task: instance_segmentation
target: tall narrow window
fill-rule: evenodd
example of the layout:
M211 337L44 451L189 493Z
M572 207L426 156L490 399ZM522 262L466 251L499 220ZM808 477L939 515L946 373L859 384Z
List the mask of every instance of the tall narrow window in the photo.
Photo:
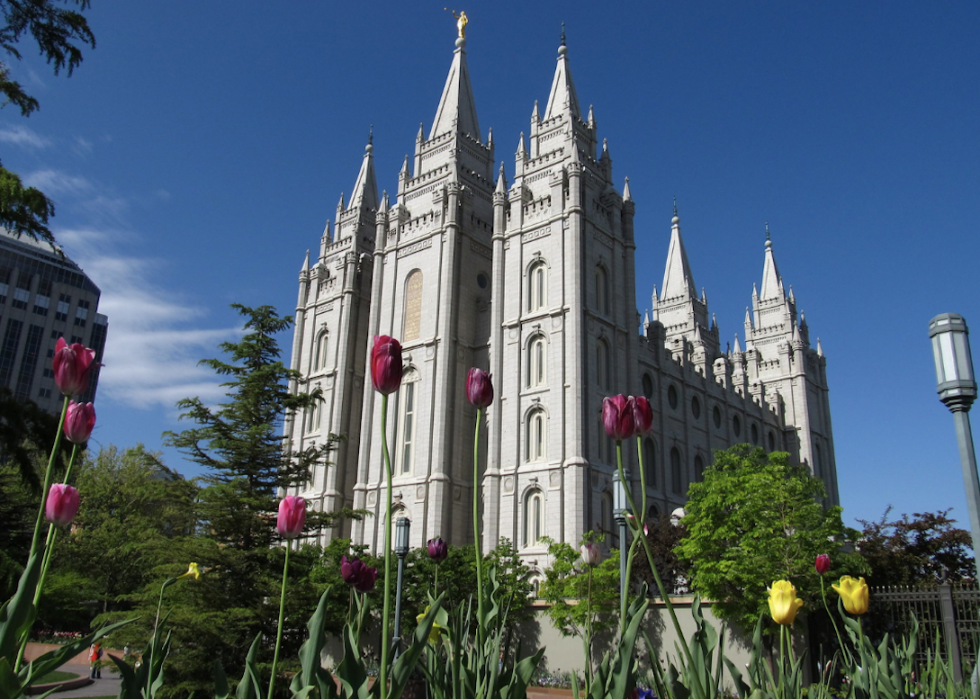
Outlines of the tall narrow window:
M413 471L415 439L418 410L417 403L418 399L419 375L415 369L410 369L403 374L402 384L399 394L400 407L399 433L398 472L402 474L409 474Z
M643 453L646 484L647 488L651 488L655 489L658 487L656 474L657 470L656 464L655 445L654 441L650 438L646 438L643 443Z
M682 466L681 455L677 447L672 447L670 452L671 472L672 486L674 494L683 495L686 484L682 480Z
M532 490L525 496L524 509L523 546L529 546L534 545L540 540L543 535L543 496L540 490Z
M313 432L320 429L321 412L323 401L317 401L314 405L309 408L307 432Z
M536 461L544 459L546 455L546 417L544 411L539 408L531 411L528 415L526 425L526 461Z
M704 465L703 458L699 455L697 455L694 460L695 481L699 482L703 481Z
M411 272L406 279L405 288L404 327L402 337L402 342L417 340L420 336L420 326L422 311L423 276L421 271L417 269Z
M613 506L614 506L612 494L607 490L602 493L601 497L600 524L602 531L610 534L614 532L614 517Z
M547 265L542 261L538 261L532 265L529 276L528 297L528 311L532 312L542 309L546 306L547 298L547 289L546 285L547 275Z
M600 313L609 314L609 296L608 277L605 268L600 265L596 267L595 279L596 281L596 308Z
M322 330L318 335L315 344L313 370L318 371L326 368L327 358L328 334L326 330Z
M611 371L608 346L604 340L600 339L597 343L596 348L596 355L597 377L599 388L609 388L611 379Z
M535 387L544 385L546 382L546 347L545 338L540 335L536 335L530 342L528 346L528 374L527 383L528 387Z

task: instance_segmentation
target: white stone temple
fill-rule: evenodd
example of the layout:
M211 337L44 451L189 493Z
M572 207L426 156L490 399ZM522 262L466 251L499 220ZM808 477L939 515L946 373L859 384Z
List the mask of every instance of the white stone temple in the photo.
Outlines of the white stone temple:
M476 413L465 397L466 374L473 365L492 372L496 398L486 412L481 448L482 526L484 551L506 536L538 570L547 563L545 536L577 546L584 531L606 530L608 543L618 546L612 511L615 449L601 425L602 397L620 393L648 396L655 412L654 429L643 445L651 512L667 514L684 503L689 483L700 478L716 449L745 442L788 453L826 482L828 504L839 503L824 356L819 343L812 349L807 324L779 273L767 231L760 288L753 287L741 338L726 353L703 289L699 295L684 247L677 207L671 220L663 284L652 292L652 313L641 320L636 307L634 207L628 180L614 182L611 158L590 109L583 114L572 79L568 50L563 39L545 109L535 104L528 132L518 137L514 164L497 163L492 132L481 132L467 67L465 38L459 38L431 128L419 128L413 153L398 173L395 197L378 193L370 142L348 200L341 195L333 225L328 222L317 252L301 266L291 364L326 398L319 409L289 422L285 433L294 447L324 442L331 433L346 437L301 493L317 511L349 506L369 510L373 516L321 532L322 543L342 535L377 550L383 543L384 509L380 395L373 392L367 363L374 335L392 335L403 344L405 369L403 386L389 398L388 423L396 515L410 517L413 548L438 535L455 544L472 542L473 437ZM625 451L635 493L640 487L634 442Z

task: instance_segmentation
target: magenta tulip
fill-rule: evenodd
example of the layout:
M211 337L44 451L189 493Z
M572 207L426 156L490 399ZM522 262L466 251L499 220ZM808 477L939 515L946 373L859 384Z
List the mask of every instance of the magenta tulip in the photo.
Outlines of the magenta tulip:
M816 557L815 564L815 568L818 574L822 575L830 571L831 563L829 555L825 554L821 554Z
M92 403L78 403L71 401L68 407L63 429L65 437L74 444L81 444L87 442L96 423L96 413Z
M428 553L429 557L437 563L440 563L446 559L448 555L448 544L438 536L437 538L429 540L427 543Z
M485 408L491 404L493 400L493 389L491 379L491 375L477 368L470 368L467 378L467 398L472 405L479 409Z
M88 388L90 371L94 365L95 351L85 347L80 343L68 345L63 337L57 340L53 362L53 368L56 384L61 392L65 395L70 396L78 395Z
M375 336L374 343L371 353L371 372L374 389L382 394L387 395L399 389L403 374L402 349L398 341L388 336Z
M634 426L634 436L641 436L647 433L651 430L653 422L653 411L647 398L641 397L632 398L633 402Z
M350 585L359 592L364 593L368 593L374 589L378 574L378 570L365 564L357 558L349 559L346 555L342 557L341 566L341 574L344 582Z
M607 397L603 399L602 413L603 425L608 436L613 439L619 441L633 435L635 423L633 403L634 399L621 394L613 397Z
M291 539L300 536L303 532L305 526L306 510L306 501L300 496L285 496L280 503L277 520L277 530L282 538Z
M63 526L69 524L75 517L79 508L79 494L76 488L65 484L53 484L50 488L45 505L45 516L47 520L56 526Z
M588 566L594 566L599 563L601 555L601 550L598 544L592 542L588 542L581 545L580 552L583 562Z

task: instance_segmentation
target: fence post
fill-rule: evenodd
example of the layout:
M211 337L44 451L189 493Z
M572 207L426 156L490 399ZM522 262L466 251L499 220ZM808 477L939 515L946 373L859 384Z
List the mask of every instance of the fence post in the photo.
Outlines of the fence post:
M952 587L949 583L944 581L939 587L940 607L947 650L948 660L952 669L955 681L960 683L963 679L959 635L956 627L955 610L953 600Z

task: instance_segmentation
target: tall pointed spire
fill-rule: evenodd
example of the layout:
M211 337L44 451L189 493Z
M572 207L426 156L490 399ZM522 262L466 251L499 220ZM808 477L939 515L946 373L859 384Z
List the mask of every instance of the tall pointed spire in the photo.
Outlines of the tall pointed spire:
M567 50L563 28L562 35L562 43L558 50L557 66L543 119L548 120L567 110L574 117L581 120L581 112L570 70L567 57Z
M781 298L783 291L781 278L778 271L772 250L772 240L771 242L768 223L766 224L765 260L764 265L762 287L760 299L765 300L773 298Z
M481 134L478 122L476 109L465 56L466 39L461 37L456 40L456 49L444 89L429 136L429 140L446 132L454 131L468 135L475 140L479 141Z
M347 208L348 210L360 208L377 210L379 201L373 161L373 124L365 150L361 167L355 183L351 198Z
M680 224L675 202L674 214L672 220L672 229L668 255L662 287L662 298L667 299L685 295L691 298L697 298L693 277L681 236Z

